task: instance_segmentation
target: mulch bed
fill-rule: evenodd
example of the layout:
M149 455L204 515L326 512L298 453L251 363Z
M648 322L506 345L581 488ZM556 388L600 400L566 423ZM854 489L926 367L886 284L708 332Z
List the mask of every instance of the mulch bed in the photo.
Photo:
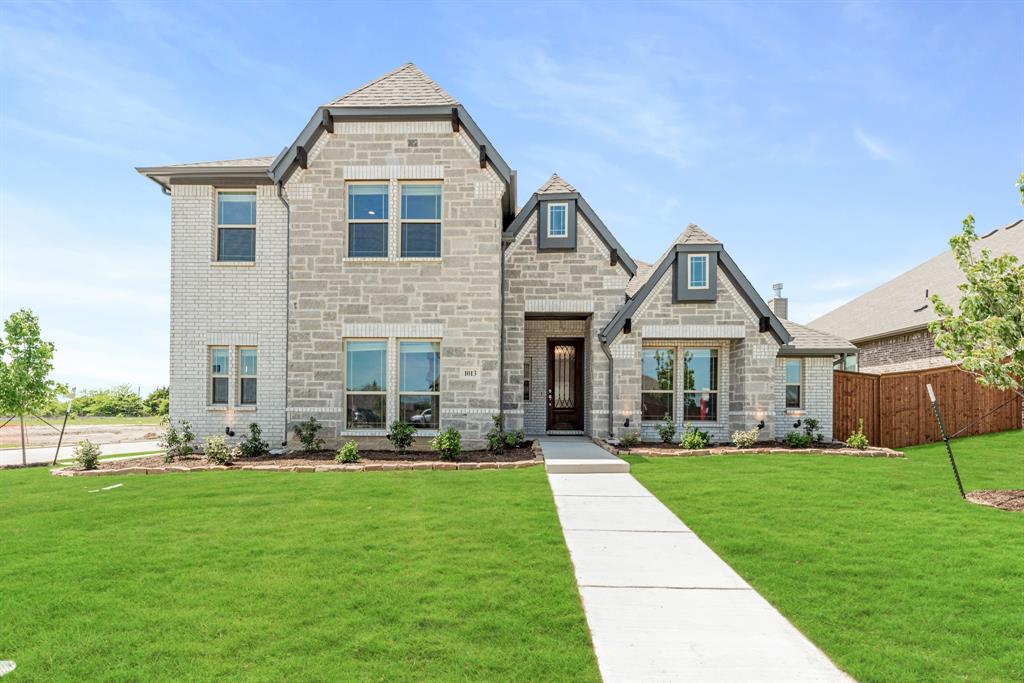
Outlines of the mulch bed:
M1024 512L1024 490L1016 489L1018 490L983 490L971 491L966 494L967 500L973 503L994 507L1003 510L1017 512Z
M741 449L730 445L716 445L701 449L685 449L678 446L670 446L662 444L642 444L628 449L614 446L606 445L607 449L617 454L627 454L657 457L759 454L811 454L865 457L904 457L903 452L885 448L870 447L863 450L855 449L845 444L833 442L826 443L814 443L807 447L798 449L789 448L784 444L760 443L754 447Z

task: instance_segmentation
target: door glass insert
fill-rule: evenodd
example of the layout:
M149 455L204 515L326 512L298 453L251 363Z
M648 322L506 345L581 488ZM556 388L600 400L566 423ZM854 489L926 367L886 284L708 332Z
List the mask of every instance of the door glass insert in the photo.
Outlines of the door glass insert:
M555 345L553 355L553 407L557 409L575 409L576 401L576 347L572 345Z

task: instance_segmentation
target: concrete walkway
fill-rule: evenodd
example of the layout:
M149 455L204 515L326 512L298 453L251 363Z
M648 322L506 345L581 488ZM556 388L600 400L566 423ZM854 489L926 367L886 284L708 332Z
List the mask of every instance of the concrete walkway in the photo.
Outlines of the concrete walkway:
M534 437L540 439L544 455L546 471L550 474L615 473L629 473L629 464L595 445L589 437L568 436L566 437Z
M677 517L629 474L561 474L549 472L548 477L574 567L601 674L605 682L710 681L746 682L847 681L851 680L695 535ZM542 445L547 455L548 441L542 438Z

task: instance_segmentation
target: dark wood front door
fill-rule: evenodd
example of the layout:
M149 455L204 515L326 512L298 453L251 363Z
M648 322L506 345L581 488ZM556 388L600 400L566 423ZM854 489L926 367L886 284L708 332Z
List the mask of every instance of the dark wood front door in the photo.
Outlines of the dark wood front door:
M547 430L581 431L583 427L583 339L548 339Z

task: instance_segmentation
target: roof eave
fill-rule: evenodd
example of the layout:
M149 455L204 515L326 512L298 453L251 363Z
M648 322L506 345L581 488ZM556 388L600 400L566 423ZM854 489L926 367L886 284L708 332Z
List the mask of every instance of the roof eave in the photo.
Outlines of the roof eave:
M857 349L853 347L817 348L809 349L804 349L784 345L780 347L777 355L781 357L816 357L825 356L829 357L837 355L847 354L849 355L857 353Z

